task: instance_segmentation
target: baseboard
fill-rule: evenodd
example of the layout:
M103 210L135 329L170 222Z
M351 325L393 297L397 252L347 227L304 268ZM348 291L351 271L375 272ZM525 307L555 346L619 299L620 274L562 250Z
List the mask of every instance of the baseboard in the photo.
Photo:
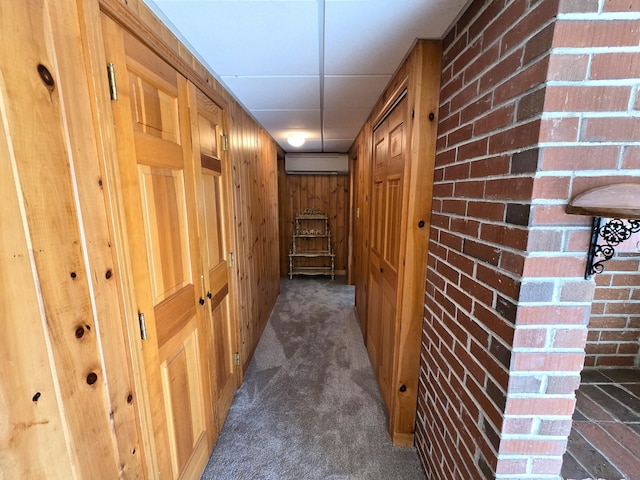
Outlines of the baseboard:
M414 433L396 433L392 439L393 445L397 446L408 447L413 447L415 443Z

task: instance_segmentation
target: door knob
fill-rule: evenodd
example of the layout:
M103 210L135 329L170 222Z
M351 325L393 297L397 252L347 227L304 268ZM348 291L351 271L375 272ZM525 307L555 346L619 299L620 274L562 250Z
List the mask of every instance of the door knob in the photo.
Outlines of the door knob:
M212 298L212 294L211 292L207 292L207 298L210 299Z
M205 302L204 298L200 298L199 300L199 304L202 305L206 304L205 303Z

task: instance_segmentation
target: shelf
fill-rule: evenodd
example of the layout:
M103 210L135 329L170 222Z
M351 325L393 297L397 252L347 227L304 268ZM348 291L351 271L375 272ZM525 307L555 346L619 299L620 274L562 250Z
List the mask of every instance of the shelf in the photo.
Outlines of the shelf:
M315 208L308 208L295 216L296 220L328 220L328 216L320 210Z
M295 226L292 236L292 246L289 256L289 277L291 278L295 275L330 275L334 280L335 268L335 255L332 251L331 240L331 234L328 217L324 212L314 208L308 208L295 216ZM299 258L316 259L305 262L298 262ZM325 239L321 241L308 242L304 239ZM296 263L307 263L303 266L296 265ZM331 266L322 265L330 261ZM300 242L303 250L298 250ZM317 261L324 258L328 260ZM321 265L308 265L314 263Z
M587 256L587 265L585 273L585 279L590 279L593 275L604 272L604 263L615 256L615 248L634 234L640 231L640 184L622 183L595 188L578 195L570 201L566 209L567 214L586 215L594 217L592 226L591 239Z
M570 201L566 209L567 213L571 214L610 218L640 219L640 184L624 183L600 187L590 190L578 195Z
M292 275L327 275L334 276L334 271L332 267L297 267L289 273Z
M298 214L300 215L296 215L296 219L303 220L326 220L328 217L325 215L312 215Z

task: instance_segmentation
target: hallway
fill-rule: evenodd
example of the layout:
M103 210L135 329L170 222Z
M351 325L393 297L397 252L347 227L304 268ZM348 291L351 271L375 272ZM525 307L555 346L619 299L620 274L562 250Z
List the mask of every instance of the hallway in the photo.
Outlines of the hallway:
M215 449L203 474L202 479L283 479L357 479L368 480L398 478L405 480L424 479L424 474L414 448L394 447L386 430L388 425L383 402L354 313L354 288L344 284L344 277L338 277L335 281L311 278L282 279L280 295L249 367L243 384L237 393Z

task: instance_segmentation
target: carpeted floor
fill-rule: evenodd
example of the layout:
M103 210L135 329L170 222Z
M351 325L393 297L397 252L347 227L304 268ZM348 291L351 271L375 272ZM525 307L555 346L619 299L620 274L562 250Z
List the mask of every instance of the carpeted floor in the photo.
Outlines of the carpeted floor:
M258 479L335 480L342 479L365 480L408 480L425 478L414 448L394 447L386 430L388 424L381 396L354 313L354 290L339 277L335 281L313 278L282 279L281 293L246 375L244 383L237 393L221 434L202 478L240 480Z

